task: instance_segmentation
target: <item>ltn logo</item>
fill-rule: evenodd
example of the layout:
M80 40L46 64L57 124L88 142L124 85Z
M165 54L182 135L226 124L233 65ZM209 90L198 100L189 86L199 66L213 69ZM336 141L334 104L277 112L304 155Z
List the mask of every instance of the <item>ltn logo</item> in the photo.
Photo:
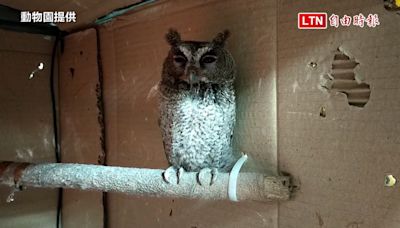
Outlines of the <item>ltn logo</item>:
M303 13L298 13L298 29L326 29L327 27L327 13L317 12L301 12Z

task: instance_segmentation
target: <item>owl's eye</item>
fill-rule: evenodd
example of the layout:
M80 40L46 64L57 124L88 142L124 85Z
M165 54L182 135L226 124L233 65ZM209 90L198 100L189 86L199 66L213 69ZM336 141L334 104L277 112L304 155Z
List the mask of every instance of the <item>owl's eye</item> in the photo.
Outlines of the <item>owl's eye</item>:
M174 56L174 61L179 64L184 64L186 62L186 58L182 56L178 55L176 56Z
M209 64L215 62L217 60L216 56L211 55L207 55L203 57L201 61L204 63Z

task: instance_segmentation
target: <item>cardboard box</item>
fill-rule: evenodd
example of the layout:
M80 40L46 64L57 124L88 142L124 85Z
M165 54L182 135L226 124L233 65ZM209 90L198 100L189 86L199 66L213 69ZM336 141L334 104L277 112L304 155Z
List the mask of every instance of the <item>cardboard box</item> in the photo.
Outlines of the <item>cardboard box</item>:
M235 132L235 151L248 153L251 158L245 168L252 171L273 174L284 172L293 175L296 188L293 199L287 202L273 203L238 203L175 199L142 198L112 193L103 202L100 194L87 195L81 192L73 192L65 203L73 206L64 210L66 227L80 225L88 227L101 227L103 220L102 203L106 202L108 214L105 218L108 227L305 227L372 227L400 227L400 210L397 204L400 196L399 186L384 187L385 175L390 174L399 177L400 122L396 119L400 113L399 43L400 19L396 13L385 9L382 2L373 0L363 1L263 1L259 0L241 1L186 1L158 1L119 17L104 26L69 35L65 40L66 51L61 55L60 76L60 105L65 111L61 116L63 154L66 161L95 163L105 150L108 165L155 168L164 168L168 166L163 150L160 130L157 123L158 113L156 86L160 79L162 64L169 48L163 37L170 27L177 28L185 40L210 40L216 33L229 28L232 34L227 46L237 63L238 75L236 83L237 103L237 124ZM380 24L375 27L340 26L336 28L329 25L325 30L298 30L298 12L326 12L328 17L334 14L340 17L347 16L378 14ZM101 80L103 90L105 134L97 120L98 116L96 87ZM86 215L77 217L77 208L84 208ZM105 148L101 146L101 136L105 136Z

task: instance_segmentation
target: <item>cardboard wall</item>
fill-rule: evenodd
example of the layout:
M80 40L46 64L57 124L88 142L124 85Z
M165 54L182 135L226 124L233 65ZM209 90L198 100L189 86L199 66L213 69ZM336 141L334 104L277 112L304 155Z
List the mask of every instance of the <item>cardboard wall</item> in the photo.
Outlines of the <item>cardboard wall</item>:
M48 162L52 162L55 160L53 128L49 79L50 77L51 55L54 40L46 36L12 32L0 29L0 151L0 161ZM20 228L29 227L55 227L56 223L57 199L57 190L29 188L25 191L16 193L14 203L5 203L11 189L7 187L0 187L0 227L16 227ZM44 62L44 69L36 74L32 80L28 79L31 72L37 67L40 62Z
M228 46L238 65L238 79L236 85L238 101L238 122L235 138L235 149L249 153L252 158L245 168L261 172L275 172L279 163L279 170L292 174L299 189L291 201L275 204L214 202L171 199L137 198L120 194L109 194L109 227L342 227L398 227L400 222L399 187L384 187L384 176L389 173L400 177L399 158L399 101L400 82L398 76L400 47L398 41L400 26L398 15L384 10L382 3L373 0L363 1L265 1L256 0L252 1L162 1L118 18L100 29L100 53L103 67L108 164L135 167L164 168L168 167L163 151L160 131L157 125L158 112L155 86L159 81L162 64L168 48L163 36L169 27L176 27L185 39L207 40L223 29L229 28L232 33ZM355 70L357 77L370 85L371 95L364 108L349 106L346 94L320 89L320 76L331 72L333 57L338 48L359 63ZM341 15L378 13L381 24L375 28L358 28L354 27L311 31L297 30L297 13L303 11L319 11ZM81 33L75 41L77 46L91 47L96 36ZM85 95L90 96L94 83L90 81ZM321 115L321 108L325 110L325 115ZM315 67L310 67L311 62L316 63ZM79 55L76 51L71 58ZM79 44L80 39L87 40Z
M99 74L97 56L97 35L95 29L90 29L83 32L79 32L65 37L64 42L65 44L60 57L60 76L59 80L60 90L60 122L61 142L62 162L69 163L95 164L104 165L104 149L102 145L103 137L101 129L101 113L98 105L100 101L98 96L100 89ZM66 228L71 227L103 227L103 205L101 192L79 191L77 190L65 189L63 195L62 225Z
M278 12L278 127L279 168L295 176L302 185L292 201L281 203L279 211L279 227L287 228L292 227L377 227L392 228L400 226L400 195L399 186L392 188L383 186L386 173L400 176L400 137L400 123L398 119L400 115L400 67L399 63L400 49L399 39L400 31L400 17L394 13L385 10L381 1L309 1L279 1ZM320 90L320 76L331 71L334 53L338 47L354 59L360 64L355 68L356 75L370 85L371 91L370 99L363 109L349 105L345 94ZM309 31L297 29L297 13L302 11L327 12L329 17L333 12L339 16L375 13L379 15L380 25L374 28L343 27ZM326 117L320 117L321 106L326 108ZM316 68L309 67L310 62L318 63Z
M100 29L101 53L104 70L104 88L105 98L108 165L116 165L134 167L167 168L168 166L163 150L161 134L158 124L158 108L156 86L160 80L162 64L169 48L164 37L170 27L175 27L181 32L183 39L202 40L210 40L219 32L225 29L231 29L232 36L228 41L228 47L238 64L237 95L237 111L236 150L248 153L252 159L246 166L249 169L262 172L276 172L276 93L275 89L276 75L276 52L275 19L276 6L275 1L160 1L129 15L122 16ZM215 202L174 199L137 198L120 194L109 194L109 227L241 227L277 227L277 204Z

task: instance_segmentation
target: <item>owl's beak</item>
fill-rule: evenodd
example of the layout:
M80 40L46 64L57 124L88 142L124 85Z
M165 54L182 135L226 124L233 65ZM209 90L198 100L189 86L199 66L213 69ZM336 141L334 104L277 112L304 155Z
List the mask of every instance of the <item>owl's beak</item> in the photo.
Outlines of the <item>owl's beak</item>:
M195 72L196 71L189 71L186 77L187 78L189 83L192 84L200 83L199 82L199 78Z
M190 73L189 76L189 81L191 84L198 83L199 82L198 78L194 73Z
M194 73L190 73L187 77L185 77L184 81L185 81L190 84L197 84L201 82L207 83L211 82L205 77L202 77L198 76Z

